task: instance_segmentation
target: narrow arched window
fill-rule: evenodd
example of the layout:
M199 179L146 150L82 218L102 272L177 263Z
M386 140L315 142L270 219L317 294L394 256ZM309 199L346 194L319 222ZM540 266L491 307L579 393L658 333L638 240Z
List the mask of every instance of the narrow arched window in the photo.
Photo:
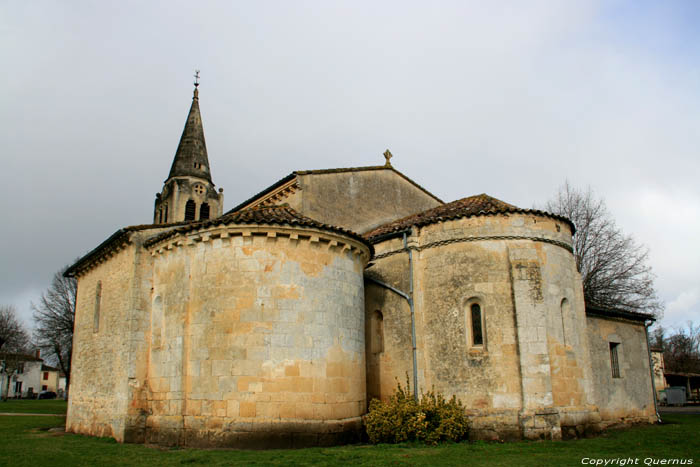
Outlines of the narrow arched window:
M565 324L566 320L570 313L570 305L568 299L564 298L561 303L560 309L561 313L562 333L563 344L565 345L567 344L566 335L566 328Z
M194 201L190 199L190 200L187 201L185 208L185 221L191 220L195 220L195 216L196 206Z
M162 223L162 219L163 215L162 206L158 211L158 222L159 224Z
M166 203L164 211L164 220L163 218L164 223L167 223L168 221L168 206Z
M101 291L102 287L101 285L101 281L98 281L96 286L95 299L94 315L93 328L93 332L98 332L99 330L100 311L101 303L101 297L102 293Z
M483 346L484 342L483 330L482 321L482 311L480 305L477 303L473 303L470 307L471 328L472 340L472 346Z
M384 351L384 341L383 318L383 314L378 310L373 313L371 319L371 324L370 347L372 353L380 353Z
M152 348L157 349L163 345L163 324L164 320L163 307L163 301L160 295L154 299L152 307L151 324L151 342Z
M200 208L200 220L205 220L209 219L210 213L210 208L208 204L209 203L202 203L201 207Z

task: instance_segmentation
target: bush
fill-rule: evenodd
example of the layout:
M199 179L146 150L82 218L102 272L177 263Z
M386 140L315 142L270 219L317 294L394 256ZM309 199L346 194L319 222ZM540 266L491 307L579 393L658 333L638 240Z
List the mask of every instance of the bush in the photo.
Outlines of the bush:
M365 428L371 443L398 443L406 441L419 441L434 445L442 441L458 441L466 438L468 431L468 423L462 404L454 395L450 400L446 400L443 395L432 390L421 395L420 402L416 402L410 392L408 381L405 391L399 382L395 392L387 403L374 399L370 403L369 412L364 418Z

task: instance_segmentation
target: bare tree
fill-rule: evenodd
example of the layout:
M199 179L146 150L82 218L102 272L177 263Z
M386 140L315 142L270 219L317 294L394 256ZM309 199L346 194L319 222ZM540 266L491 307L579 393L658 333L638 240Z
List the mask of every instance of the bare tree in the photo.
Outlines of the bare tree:
M38 304L32 303L33 314L36 325L34 336L36 343L42 350L47 357L55 362L66 376L66 388L68 388L70 380L74 319L77 290L77 282L75 278L63 276L67 266L55 273L50 286L42 295Z
M655 277L648 263L648 249L634 240L632 236L626 235L616 225L603 200L596 198L590 188L584 191L573 188L567 181L559 189L557 195L546 203L545 207L547 211L569 218L576 225L576 233L574 237L574 251L577 267L582 276L585 300L590 304L652 314L660 318L663 308L657 296L654 284Z
M667 335L665 330L661 326L654 330L653 337L655 346L662 348L664 356L664 364L667 371L679 373L700 373L700 325L695 325L691 322L688 322L687 327L676 330Z
M3 304L0 308L0 351L5 352L18 352L25 349L29 341L29 336L23 324L17 319L15 307Z
M0 374L4 383L1 391L3 400L7 399L11 379L18 371L23 363L24 355L30 345L29 335L21 321L16 317L16 313L13 306L4 305L0 307Z

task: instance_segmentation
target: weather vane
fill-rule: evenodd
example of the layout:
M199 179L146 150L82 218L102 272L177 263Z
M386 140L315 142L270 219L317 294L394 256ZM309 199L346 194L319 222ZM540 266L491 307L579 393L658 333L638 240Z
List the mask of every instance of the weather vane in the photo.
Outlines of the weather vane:
M199 86L199 76L200 70L195 70L195 76L194 74L195 79L194 86L197 87Z

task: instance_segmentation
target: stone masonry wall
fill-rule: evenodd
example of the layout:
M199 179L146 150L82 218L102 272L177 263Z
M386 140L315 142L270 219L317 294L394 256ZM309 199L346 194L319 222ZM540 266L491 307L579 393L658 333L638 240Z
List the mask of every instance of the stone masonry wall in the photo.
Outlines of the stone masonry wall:
M264 447L273 446L284 447L335 443L357 435L366 406L365 382L363 289L362 270L368 258L367 248L353 240L326 232L281 228L231 227L204 232L177 239L156 252L152 297L147 379L149 414L146 426L147 441L170 445Z
M410 309L406 299L370 281L365 282L365 321L367 376L367 396L369 401L374 398L386 401L395 390L398 383L406 387L407 376L412 386L412 346ZM409 291L407 254L401 253L381 260L367 270L366 275L390 284L405 292ZM385 243L392 243L395 248L401 248L400 241L393 240Z
M524 214L479 216L425 226L412 234L407 244L414 249L414 276L419 385L422 390L434 388L447 396L455 395L463 401L472 419L472 436L482 438L561 437L561 427L585 430L586 425L600 421L585 395L591 390L589 353L585 336L585 320L580 280L570 251L571 235L568 225L546 217ZM385 302L402 311L384 313L384 346L381 358L368 354L368 393L378 392L385 399L394 389L383 382L411 368L410 321L406 324L407 308L392 292L373 285L368 291L366 317ZM368 272L395 286L408 290L408 263L399 238L376 244L376 264ZM483 346L473 343L470 306L475 303L479 305L483 316ZM373 380L378 371L382 375L379 387ZM397 333L404 338L393 339Z
M362 233L385 223L438 206L440 202L389 168L385 170L364 170L320 174L316 173L300 175L299 180L303 202L299 213L330 225L340 226L355 232Z
M129 245L105 262L98 265L79 278L75 320L71 383L67 420L67 431L98 436L110 436L120 441L124 440L125 417L128 400L127 381L128 343L128 326L124 316L132 306L133 270L137 246ZM101 285L98 326L95 330L95 317L97 286L99 281Z
M587 324L593 373L593 385L595 390L596 400L604 426L640 422L655 422L655 415L646 337L643 324L639 323L588 316ZM617 344L617 351L619 371L619 377L613 377L610 347L610 343Z

